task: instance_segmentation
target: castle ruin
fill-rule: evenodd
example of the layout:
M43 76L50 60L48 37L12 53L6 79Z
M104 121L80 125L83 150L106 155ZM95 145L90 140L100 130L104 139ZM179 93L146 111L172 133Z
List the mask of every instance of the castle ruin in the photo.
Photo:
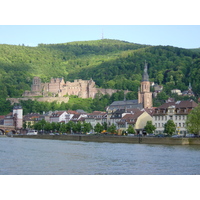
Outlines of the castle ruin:
M111 95L119 90L112 89L108 89L96 88L95 82L92 79L88 80L77 79L72 82L68 82L70 81L65 82L63 78L51 78L50 82L48 83L42 83L40 78L38 77L34 77L32 82L31 91L25 91L23 95L23 97L27 97L40 96L46 97L50 96L57 97L62 97L65 95L75 95L81 98L91 98L93 99L97 93L100 93L104 95L107 94Z

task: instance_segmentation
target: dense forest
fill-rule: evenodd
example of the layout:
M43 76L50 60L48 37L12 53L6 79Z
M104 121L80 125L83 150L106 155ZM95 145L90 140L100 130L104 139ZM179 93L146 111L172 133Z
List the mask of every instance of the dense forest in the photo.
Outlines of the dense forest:
M0 114L7 114L12 107L6 100L7 97L20 97L25 90L30 90L33 76L39 76L43 82L49 81L51 77L64 77L65 81L72 81L75 79L82 79L87 80L91 78L95 81L98 87L133 91L127 95L127 99L137 98L137 92L142 76L145 59L148 64L148 70L150 81L163 85L164 89L163 93L165 97L171 96L171 89L177 88L182 91L187 89L190 82L194 92L198 98L200 91L200 49L186 49L169 46L153 46L131 43L124 41L104 39L102 40L66 43L60 44L40 44L36 47L32 47L16 45L8 45L4 44L0 45ZM99 96L93 100L80 100L80 98L70 97L70 103L64 106L67 108L80 108L80 104L87 105L87 110L91 111L95 109L103 110L110 103L114 100L121 100L125 97L120 93L111 96ZM48 105L48 109L62 109L64 105ZM37 103L29 102L29 106ZM98 106L95 106L98 100L99 102ZM36 105L32 107L42 107L38 105Z

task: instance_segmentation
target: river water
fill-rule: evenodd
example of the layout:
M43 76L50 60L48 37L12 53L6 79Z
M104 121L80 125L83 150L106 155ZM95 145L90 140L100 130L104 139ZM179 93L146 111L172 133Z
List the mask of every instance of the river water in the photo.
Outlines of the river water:
M106 143L73 141L53 140L37 139L0 137L0 175L200 175L200 146L192 145L159 145L137 144L115 143Z

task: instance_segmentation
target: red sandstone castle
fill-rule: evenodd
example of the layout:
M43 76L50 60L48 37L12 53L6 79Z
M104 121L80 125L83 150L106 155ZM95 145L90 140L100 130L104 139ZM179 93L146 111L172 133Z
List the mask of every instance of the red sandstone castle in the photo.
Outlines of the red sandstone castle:
M25 91L23 95L24 97L37 96L55 96L62 97L65 95L77 95L78 97L85 98L94 98L97 93L100 93L104 95L107 94L111 95L112 94L118 91L119 90L109 89L96 88L95 83L92 79L88 80L81 80L83 79L74 80L74 82L68 82L70 81L65 82L63 78L51 78L50 82L48 83L42 83L40 78L38 77L34 77L32 82L31 91Z

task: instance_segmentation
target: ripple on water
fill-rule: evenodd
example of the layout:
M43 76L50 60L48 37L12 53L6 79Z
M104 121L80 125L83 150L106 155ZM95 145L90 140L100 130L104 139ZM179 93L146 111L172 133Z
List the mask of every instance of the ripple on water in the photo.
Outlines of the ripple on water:
M1 162L0 174L34 174L51 175L56 174L65 175L144 175L160 175L164 174L168 175L173 174L200 174L200 170L199 168L200 162L199 158L200 148L199 146L190 146L156 145L112 143L78 142L80 141L68 141L46 140L17 138L0 138L0 164Z

